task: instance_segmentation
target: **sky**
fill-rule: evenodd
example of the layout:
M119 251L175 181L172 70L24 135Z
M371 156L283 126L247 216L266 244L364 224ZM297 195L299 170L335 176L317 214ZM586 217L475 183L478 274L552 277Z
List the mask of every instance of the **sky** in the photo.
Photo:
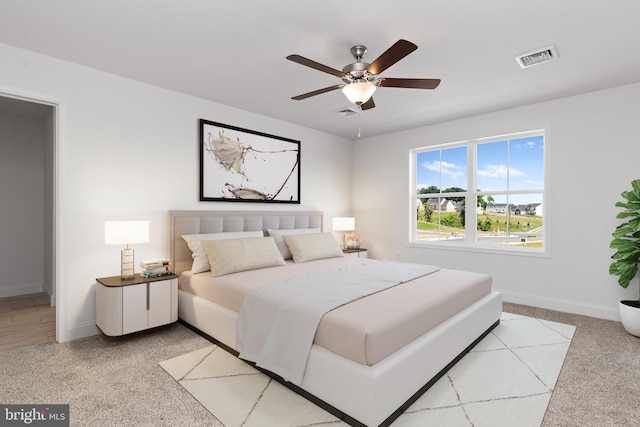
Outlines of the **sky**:
M481 191L512 191L544 189L544 137L540 135L523 137L477 144L477 188ZM433 151L417 153L416 176L417 189L433 185L442 189L453 187L459 187L466 190L468 185L467 154L468 146L460 146ZM542 202L540 194L512 194L509 198L510 203L520 204ZM494 195L495 203L507 203L506 196Z

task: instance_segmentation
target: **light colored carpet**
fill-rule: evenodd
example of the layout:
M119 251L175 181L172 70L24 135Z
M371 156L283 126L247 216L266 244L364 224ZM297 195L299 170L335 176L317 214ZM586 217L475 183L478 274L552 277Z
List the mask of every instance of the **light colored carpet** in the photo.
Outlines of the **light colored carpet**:
M176 426L205 427L221 427L220 422L159 366L159 362L210 346L209 342L180 324L128 338L116 343L101 335L65 343L52 342L19 348L0 350L0 403L70 403L71 426L87 427L120 426L172 427ZM576 326L575 333L541 427L637 427L640 394L640 339L627 333L618 322L504 302L504 311Z
M48 343L0 351L0 401L4 404L70 404L70 425L81 427L128 426L221 426L212 414L200 405L157 365L161 361L207 346L211 343L180 324L175 324L168 327L129 337L116 342L102 335L98 335L65 343Z
M433 425L444 426L540 427L575 330L575 326L505 313L500 324L402 415L392 425L400 427ZM310 426L347 426L343 422L215 345L210 346L160 363L163 368L206 408L227 427Z

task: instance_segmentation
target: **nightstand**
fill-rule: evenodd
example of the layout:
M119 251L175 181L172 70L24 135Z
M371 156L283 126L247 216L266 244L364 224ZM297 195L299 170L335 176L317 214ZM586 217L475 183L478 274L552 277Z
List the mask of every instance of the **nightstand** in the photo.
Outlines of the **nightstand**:
M363 248L358 248L360 249L348 249L342 250L346 257L347 256L359 258L368 258L368 250Z
M106 336L119 336L176 322L178 318L178 303L177 299L178 289L178 275L172 274L166 276L147 278L138 275L132 279L123 279L119 276L100 278L96 279L96 324Z

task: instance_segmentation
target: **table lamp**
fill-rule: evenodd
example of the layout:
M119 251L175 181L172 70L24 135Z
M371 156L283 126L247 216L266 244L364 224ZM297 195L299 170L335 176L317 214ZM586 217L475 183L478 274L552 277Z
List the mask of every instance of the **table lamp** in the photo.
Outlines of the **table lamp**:
M149 221L105 221L105 244L123 244L127 246L121 252L121 279L130 279L134 277L134 249L129 247L129 244L141 243L145 243L149 242Z
M333 217L333 231L342 231L341 237L341 241L340 246L343 251L346 247L346 237L347 231L355 231L355 217Z

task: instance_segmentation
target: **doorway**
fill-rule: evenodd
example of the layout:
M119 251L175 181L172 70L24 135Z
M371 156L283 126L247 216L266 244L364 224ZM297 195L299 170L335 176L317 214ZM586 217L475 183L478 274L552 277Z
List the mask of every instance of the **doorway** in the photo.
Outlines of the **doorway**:
M57 304L56 267L56 222L55 213L56 197L55 160L57 133L57 104L0 92L0 196L2 200L0 228L0 267L3 272L0 282L0 300L15 311L14 319L30 319L29 311L45 309L47 304L55 310ZM17 327L22 337L33 333ZM47 309L49 319L57 317Z

